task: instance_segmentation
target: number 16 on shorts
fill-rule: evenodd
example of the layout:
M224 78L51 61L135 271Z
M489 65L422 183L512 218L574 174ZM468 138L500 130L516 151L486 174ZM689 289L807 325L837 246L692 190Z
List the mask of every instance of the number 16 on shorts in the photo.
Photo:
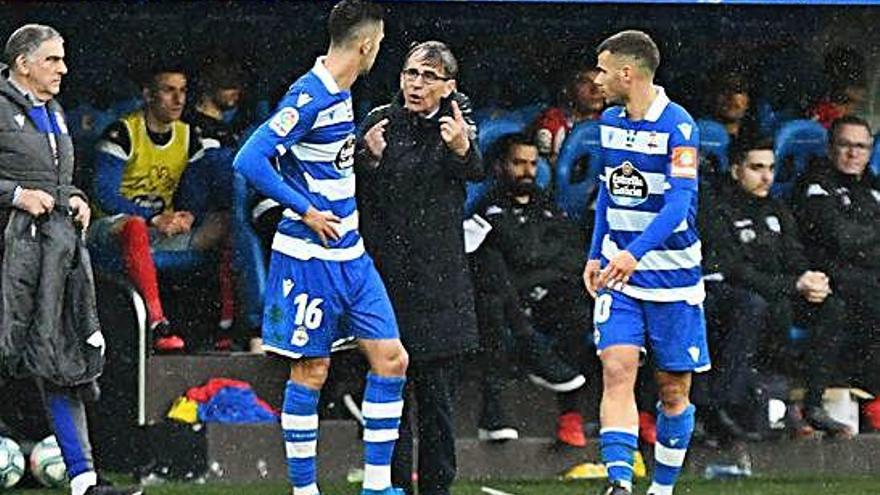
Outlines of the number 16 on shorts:
M321 298L309 298L308 293L300 293L294 299L294 303L296 307L296 311L294 319L294 324L296 328L292 333L290 343L293 345L300 347L304 345L308 342L309 338L307 330L315 330L319 328L323 319L324 313L321 304L325 301Z

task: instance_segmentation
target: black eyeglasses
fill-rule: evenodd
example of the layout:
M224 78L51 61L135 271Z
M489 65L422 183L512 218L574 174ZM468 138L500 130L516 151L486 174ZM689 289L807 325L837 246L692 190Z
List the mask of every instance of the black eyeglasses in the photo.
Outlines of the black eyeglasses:
M426 84L432 84L441 81L447 81L453 78L449 77L444 77L431 70L420 71L415 68L407 68L402 71L405 80L409 82L414 82L420 75Z
M835 146L842 149L853 149L861 151L868 151L872 149L872 143L856 143L845 140L838 140L834 142Z

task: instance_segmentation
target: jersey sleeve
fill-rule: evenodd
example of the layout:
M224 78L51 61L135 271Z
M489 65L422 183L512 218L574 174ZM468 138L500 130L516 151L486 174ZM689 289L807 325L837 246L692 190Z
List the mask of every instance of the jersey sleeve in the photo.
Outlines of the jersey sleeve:
M682 188L696 191L698 182L699 146L699 130L692 118L686 114L684 114L674 122L675 127L670 133L667 175L669 184L672 189Z
M272 117L258 127L241 147L234 160L234 168L247 179L250 184L262 194L299 214L304 214L311 205L305 197L285 184L281 176L272 165L272 161L290 151L290 147L298 142L311 130L317 116L319 105L317 99L307 95L302 89L294 87L281 102ZM296 101L305 102L297 106Z

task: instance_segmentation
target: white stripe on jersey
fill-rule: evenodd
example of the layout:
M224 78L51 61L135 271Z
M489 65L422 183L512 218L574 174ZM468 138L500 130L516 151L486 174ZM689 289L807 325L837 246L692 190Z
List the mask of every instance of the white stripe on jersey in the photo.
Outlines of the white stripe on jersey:
M649 155L664 155L668 154L669 133L650 131L633 131L607 125L600 125L601 144L602 148L634 152Z
M357 230L359 226L359 216L358 211L355 211L347 217L342 218L340 222L336 227L337 231L339 234L340 238L345 236L349 232ZM302 218L299 214L288 208L283 211L283 217L293 220L301 220Z
M628 232L643 232L647 227L658 215L658 213L635 210L623 210L609 206L606 211L606 216L610 230ZM683 232L687 231L688 227L686 218L674 230L675 233Z
M131 157L125 153L125 152L121 146L117 144L107 140L103 140L98 142L96 149L99 153L100 152L106 153L112 156L121 160L126 161Z
M302 173L310 192L319 194L331 201L337 201L347 199L354 197L356 184L354 175L337 179L316 179L307 172L303 171Z
M691 269L700 266L701 260L701 241L697 241L687 248L682 250L653 250L649 251L639 260L636 271L648 270L657 271ZM617 245L610 237L610 235L606 235L602 244L602 256L610 260L622 250Z
M639 170L639 173L644 177L648 184L649 194L664 194L665 190L671 187L667 181L666 175L662 173L648 172ZM616 167L605 167L604 175L599 178L607 183L607 179Z
M276 232L272 245L273 250L300 260L307 260L315 258L327 261L348 261L356 259L363 255L365 251L362 237L357 239L359 240L353 246L345 248L326 248L321 245L302 239Z
M335 162L337 156L340 150L347 140L349 136L345 136L341 139L330 143L320 144L301 142L296 143L290 147L292 152L296 158L302 161L320 162L331 163Z
M312 127L313 130L318 128L325 127L344 122L353 122L354 118L351 103L351 99L346 99L335 104L319 112Z
M701 279L696 285L687 287L671 288L649 288L637 287L629 284L625 285L622 291L627 296L644 301L663 302L674 302L683 301L691 305L701 304L705 298L705 288Z

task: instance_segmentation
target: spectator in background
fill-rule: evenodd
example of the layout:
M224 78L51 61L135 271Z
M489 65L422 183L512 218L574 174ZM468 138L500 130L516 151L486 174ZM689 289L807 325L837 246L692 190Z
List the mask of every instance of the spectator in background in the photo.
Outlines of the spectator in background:
M839 46L833 48L826 53L824 61L824 73L828 90L824 96L807 110L807 117L819 121L827 130L835 120L847 116L856 115L862 110L867 97L867 87L865 81L865 61L864 56L854 49L849 47Z
M872 186L866 170L873 144L871 129L866 121L849 115L833 122L829 134L828 159L814 165L798 183L795 195L795 212L806 244L810 246L809 257L818 268L834 275L833 292L846 303L848 323L845 327L850 340L847 363L850 367L849 371L856 383L876 392L880 390L880 307L877 300L880 289L880 191Z
M457 90L458 62L449 48L439 41L428 41L413 46L406 55L400 75L400 92L391 104L372 109L361 126L364 132L356 150L358 202L362 212L360 223L367 249L372 253L393 302L403 342L411 358L408 374L410 393L406 401L392 472L394 483L412 494L412 424L409 417L415 398L419 441L418 466L419 493L423 495L448 495L456 473L455 440L452 408L460 357L477 345L477 329L471 280L465 254L462 224L466 181L483 178L483 167L469 99Z
M194 108L185 119L201 137L207 149L214 140L217 146L225 148L236 148L245 127L249 124L240 109L243 93L243 82L244 76L239 65L218 60L205 66L199 75L198 86L200 91Z
M477 209L473 220L478 224L485 222L487 233L473 254L477 305L483 354L483 406L479 424L479 439L497 441L516 439L519 435L505 416L501 398L504 381L510 373L505 335L509 328L514 337L516 353L521 357L532 381L557 393L559 408L556 435L559 442L576 447L587 446L576 392L587 380L570 363L598 364L593 353L587 351L582 328L590 321L590 304L582 289L580 277L583 254L578 247L587 241L576 223L567 218L546 193L535 186L538 149L524 134L511 134L501 138L494 168L499 181ZM560 354L547 343L547 338L555 338Z
M741 142L731 152L733 182L723 183L711 204L706 204L700 218L705 235L706 271L722 281L707 284L707 325L714 366L710 379L715 398L713 423L721 435L742 440L749 438L750 390L755 384L752 368L758 367L767 372L777 357L785 355L788 330L794 323L809 331L809 348L805 354L807 394L804 400L804 417L811 426L834 435L849 436L853 434L846 425L831 418L822 407L823 392L833 379L844 338L844 305L838 296L831 294L831 271L822 271L807 259L791 210L784 203L769 196L774 176L775 159L772 140Z
M730 138L730 144L732 148L739 139L752 140L756 138L758 133L756 120L753 112L751 94L746 78L741 73L729 72L721 75L715 81L710 103L712 117L724 126Z
M0 222L3 228L4 240L0 253L2 257L2 322L0 329L0 384L12 379L35 380L57 439L69 479L71 495L134 495L143 492L138 488L117 488L99 485L94 465L84 402L98 400L97 380L103 369L105 344L98 319L89 254L80 241L83 231L89 228L91 212L83 192L72 185L74 166L74 150L62 109L55 99L67 70L63 37L50 26L27 24L14 31L5 43L4 58L9 65L0 64ZM3 391L4 402L20 400L21 396L8 395L10 388Z
M186 123L180 120L186 100L187 78L182 69L174 66L161 65L152 69L143 84L144 108L125 116L107 128L97 146L95 183L95 200L101 217L94 224L90 232L90 243L102 252L120 252L125 271L145 300L155 352L179 352L184 350L186 342L166 317L160 297L157 273L153 258L153 252L207 251L216 249L225 242L228 228L228 212L202 212L211 191L194 187L180 187L183 182L196 185L198 181L186 182L183 177L203 165L204 150L198 134ZM221 295L222 304L231 304L231 291ZM232 311L221 310L225 315ZM197 205L190 210L187 205Z
M588 120L598 120L605 106L605 101L598 87L594 82L598 70L592 64L579 66L566 77L565 83L560 93L558 106L549 108L543 111L532 125L532 130L535 142L541 155L547 158L551 166L555 166L558 155L566 136L577 123Z

